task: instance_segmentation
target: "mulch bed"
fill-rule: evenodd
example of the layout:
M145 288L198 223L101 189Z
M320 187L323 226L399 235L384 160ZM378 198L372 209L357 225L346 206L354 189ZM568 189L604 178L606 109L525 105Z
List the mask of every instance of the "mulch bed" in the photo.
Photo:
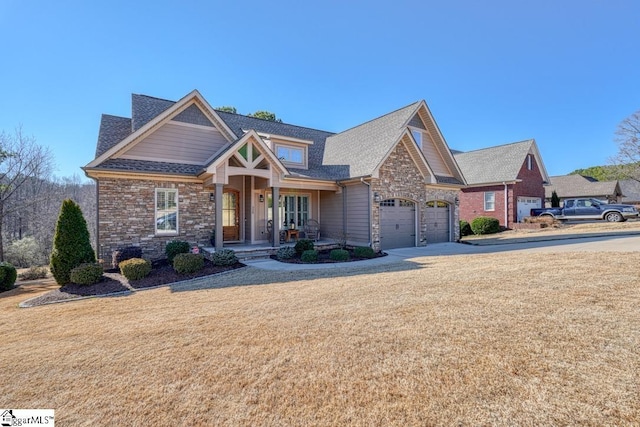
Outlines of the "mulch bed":
M176 273L172 266L165 260L153 263L153 268L150 274L146 277L142 279L129 282L130 286L136 289L142 289L150 287L158 286L215 274L239 268L246 266L241 263L237 263L231 266L216 266L209 260L205 259L205 264L203 269L193 274L180 274Z
M326 263L341 263L348 262L361 261L366 260L371 258L358 257L354 256L353 250L347 250L350 254L350 258L345 261L337 261L330 259L330 254L331 250L322 250L318 252L318 260L313 264ZM270 258L284 263L305 264L309 264L302 261L298 255L293 258L289 259L278 259L276 255L271 255ZM385 257L387 254L383 252L380 252L375 254L372 258Z
M130 290L119 281L103 276L103 279L99 282L92 285L81 285L73 283L66 284L59 289L60 292L76 296L82 296L103 295L118 292L126 291Z

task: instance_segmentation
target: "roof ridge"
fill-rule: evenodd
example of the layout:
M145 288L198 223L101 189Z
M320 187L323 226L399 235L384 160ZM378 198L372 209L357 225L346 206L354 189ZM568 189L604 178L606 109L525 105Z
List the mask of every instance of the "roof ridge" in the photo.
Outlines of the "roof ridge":
M458 151L457 155L458 154L464 154L471 153L493 149L505 147L510 145L523 144L529 142L533 142L535 138L531 138L525 140L514 142L497 145L489 147L474 149L476 150L467 151L463 151L452 149L452 151Z
M167 99L157 97L144 94L141 94L133 93L130 95L140 96L157 100L168 102L176 103L178 101L175 101Z
M335 134L336 135L342 134L352 130L368 124L372 122L380 119L387 116L391 115L415 105L419 104L423 101L421 100L420 100L399 108L390 112L386 113L382 115L364 122L342 131Z
M281 121L280 122L261 118L252 116L246 114L236 113L215 109L213 110L219 113L234 115L244 117L252 119L264 121L264 122L280 124L295 127L297 128L328 133L333 135L336 134L335 132L304 126L297 125Z
M104 117L106 116L111 117L118 118L122 119L131 120L131 117L120 116L106 113L101 113L101 116Z

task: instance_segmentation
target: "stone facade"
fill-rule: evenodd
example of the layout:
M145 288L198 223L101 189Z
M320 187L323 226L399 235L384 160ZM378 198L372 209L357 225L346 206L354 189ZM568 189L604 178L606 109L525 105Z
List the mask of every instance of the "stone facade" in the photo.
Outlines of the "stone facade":
M126 246L142 246L144 258L156 259L164 257L164 249L167 242L178 239L194 244L208 244L211 232L215 226L214 203L208 199L211 190L205 189L201 183L145 180L100 178L97 183L99 195L98 210L98 257L109 261L113 251ZM155 234L155 188L178 188L178 234L168 236Z
M404 144L400 142L379 169L379 178L372 178L371 187L372 194L378 193L381 200L397 198L410 200L416 203L418 214L418 246L426 246L429 240L427 232L426 201L437 200L445 201L449 204L451 215L450 229L454 231L454 240L459 240L458 208L455 202L458 191L426 186L422 175ZM373 202L371 215L372 221L371 228L373 249L377 251L381 250L380 243L380 205Z

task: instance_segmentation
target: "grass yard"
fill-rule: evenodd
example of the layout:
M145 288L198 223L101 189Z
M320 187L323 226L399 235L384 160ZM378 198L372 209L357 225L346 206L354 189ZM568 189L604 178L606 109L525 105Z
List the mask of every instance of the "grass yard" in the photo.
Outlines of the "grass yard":
M421 258L375 269L352 269L343 277L333 277L334 271L268 272L248 267L213 279L199 287L149 290L123 297L95 299L26 309L16 309L17 303L44 290L32 284L0 295L0 329L2 333L0 400L3 407L55 409L58 425L250 425L440 425L444 426L581 425L640 426L640 253L508 254ZM229 285L215 290L206 286Z

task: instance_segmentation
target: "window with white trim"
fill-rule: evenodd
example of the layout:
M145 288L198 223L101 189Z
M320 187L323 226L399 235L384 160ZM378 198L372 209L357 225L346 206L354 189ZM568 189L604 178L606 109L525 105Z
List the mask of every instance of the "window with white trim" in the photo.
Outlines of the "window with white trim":
M306 224L309 218L310 208L310 196L306 195L282 195L278 206L279 210L279 217L282 222L280 226L282 228L289 228L291 223L293 222L296 228L303 228ZM272 206L272 202L271 193L268 196L268 207ZM272 219L272 214L271 209L268 209L267 216L269 220Z
M155 192L155 230L156 234L177 234L178 214L178 193L177 189L173 189L157 188Z
M283 145L278 145L276 149L276 154L279 159L284 162L304 166L306 162L305 161L305 150L300 147L287 146Z
M411 132L414 139L419 147L422 147L422 132L416 129L412 129Z
M484 195L484 210L487 211L494 211L495 209L495 192L485 192Z

